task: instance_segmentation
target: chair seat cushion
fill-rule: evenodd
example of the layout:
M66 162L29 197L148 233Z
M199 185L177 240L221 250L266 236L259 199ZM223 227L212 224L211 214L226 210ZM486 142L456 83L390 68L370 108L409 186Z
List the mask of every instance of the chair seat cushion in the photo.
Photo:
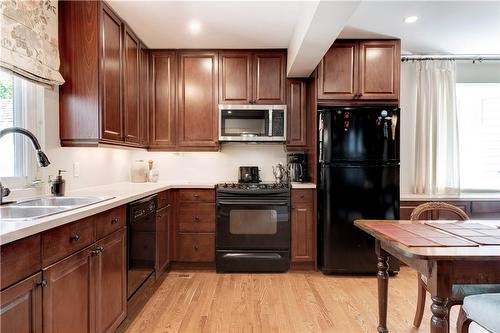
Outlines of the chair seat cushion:
M454 301L460 301L464 299L464 297L474 295L480 294L495 293L500 293L500 285L496 284L479 284L475 285L471 284L472 285L466 284L456 284L458 285L453 285L452 290L452 294L451 299ZM421 275L423 283L427 284L428 279L423 275Z
M498 317L500 313L500 292L495 294L486 294L469 296L464 299L463 308L467 315L467 317L491 332L500 332L500 321Z

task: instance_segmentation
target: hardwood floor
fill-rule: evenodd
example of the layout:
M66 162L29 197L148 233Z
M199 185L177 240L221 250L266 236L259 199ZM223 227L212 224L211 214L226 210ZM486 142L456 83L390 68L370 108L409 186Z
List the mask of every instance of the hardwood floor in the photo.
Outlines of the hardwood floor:
M140 311L122 325L119 330L123 332L293 332L337 332L347 333L354 332L375 332L378 318L376 277L326 276L316 272L294 272L283 274L217 274L212 271L173 271L162 276L151 297ZM417 287L416 273L404 266L399 275L390 279L388 327L391 333L429 332L430 310L426 310L421 328L417 331L412 325L415 308ZM455 324L458 311L457 307L452 312L451 333L455 332ZM481 332L472 327L471 332ZM430 305L430 297L427 301L427 309Z

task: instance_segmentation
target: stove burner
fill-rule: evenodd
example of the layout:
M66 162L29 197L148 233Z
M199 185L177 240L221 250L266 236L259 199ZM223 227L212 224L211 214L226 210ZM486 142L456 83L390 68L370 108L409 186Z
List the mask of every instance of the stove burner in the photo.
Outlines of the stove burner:
M228 189L251 190L267 190L284 189L288 189L290 184L286 183L224 183L217 186L220 188Z

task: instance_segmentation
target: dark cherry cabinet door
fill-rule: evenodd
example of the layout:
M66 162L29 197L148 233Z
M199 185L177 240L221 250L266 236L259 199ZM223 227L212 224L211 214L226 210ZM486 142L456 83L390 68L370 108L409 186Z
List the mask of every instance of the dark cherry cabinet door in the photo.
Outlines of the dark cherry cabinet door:
M202 51L184 51L179 54L179 82L178 105L178 146L186 148L192 147L197 149L198 147L214 148L218 147L217 141L218 87L218 56L216 52Z
M151 149L155 149L175 148L176 101L175 91L176 75L176 55L174 51L151 51L150 62L150 89L151 93L150 98L150 128L149 132L150 140L149 144Z
M143 46L141 46L140 55L140 93L139 91L140 97L140 145L147 147L149 140L149 77L149 51Z
M103 251L93 257L94 274L93 278L95 289L95 306L93 307L95 312L95 333L110 332L114 332L118 326L126 316L127 299L126 298L127 289L126 280L126 237L125 230L123 228L101 240L97 243L95 248Z
M253 58L253 94L254 96L253 103L262 104L285 104L285 89L286 53L282 51L264 51L254 53Z
M121 54L122 40L122 31L120 19L103 3L102 5L101 40L101 58L101 133L102 139L118 141L123 141L122 110L121 102L122 82L121 78L122 68L122 58Z
M156 216L156 263L155 265L156 273L159 274L164 271L170 262L170 236L171 238L170 231L171 205L167 203L167 206L157 211Z
M140 79L139 75L140 57L140 44L139 40L131 30L126 25L123 30L124 60L124 103L123 107L124 119L124 138L126 142L140 144L141 127L140 116Z
M314 236L313 213L313 207L311 203L300 203L293 206L292 208L291 221L291 226L292 230L291 235L292 240L291 255L292 262L310 262L314 261Z
M303 147L307 145L306 134L307 129L306 108L306 84L305 80L299 79L287 79L287 121L288 125L287 134L287 146L292 147Z
M228 51L219 53L219 104L249 104L252 99L252 54L249 52Z
M36 274L0 292L0 332L33 333L42 333L42 288L40 285L42 278L41 272Z
M355 42L335 42L325 55L319 65L318 72L318 99L354 99L358 91L358 58L357 54L358 44Z
M395 40L379 41L363 41L359 43L359 52L360 56L359 67L360 72L359 79L359 99L399 99L400 69L400 42Z
M43 270L43 277L47 283L43 291L43 333L64 332L93 332L93 316L91 304L93 295L92 270L92 260L91 253L92 247L89 247Z

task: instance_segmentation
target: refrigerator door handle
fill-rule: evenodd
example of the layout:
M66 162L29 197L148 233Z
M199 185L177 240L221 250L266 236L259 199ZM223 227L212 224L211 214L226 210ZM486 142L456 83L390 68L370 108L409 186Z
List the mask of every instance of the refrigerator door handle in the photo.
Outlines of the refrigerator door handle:
M320 163L324 162L323 140L324 138L323 139L324 130L323 132L324 122L323 115L321 112L319 115L319 126L318 131L319 137L318 141L319 147L319 161Z

